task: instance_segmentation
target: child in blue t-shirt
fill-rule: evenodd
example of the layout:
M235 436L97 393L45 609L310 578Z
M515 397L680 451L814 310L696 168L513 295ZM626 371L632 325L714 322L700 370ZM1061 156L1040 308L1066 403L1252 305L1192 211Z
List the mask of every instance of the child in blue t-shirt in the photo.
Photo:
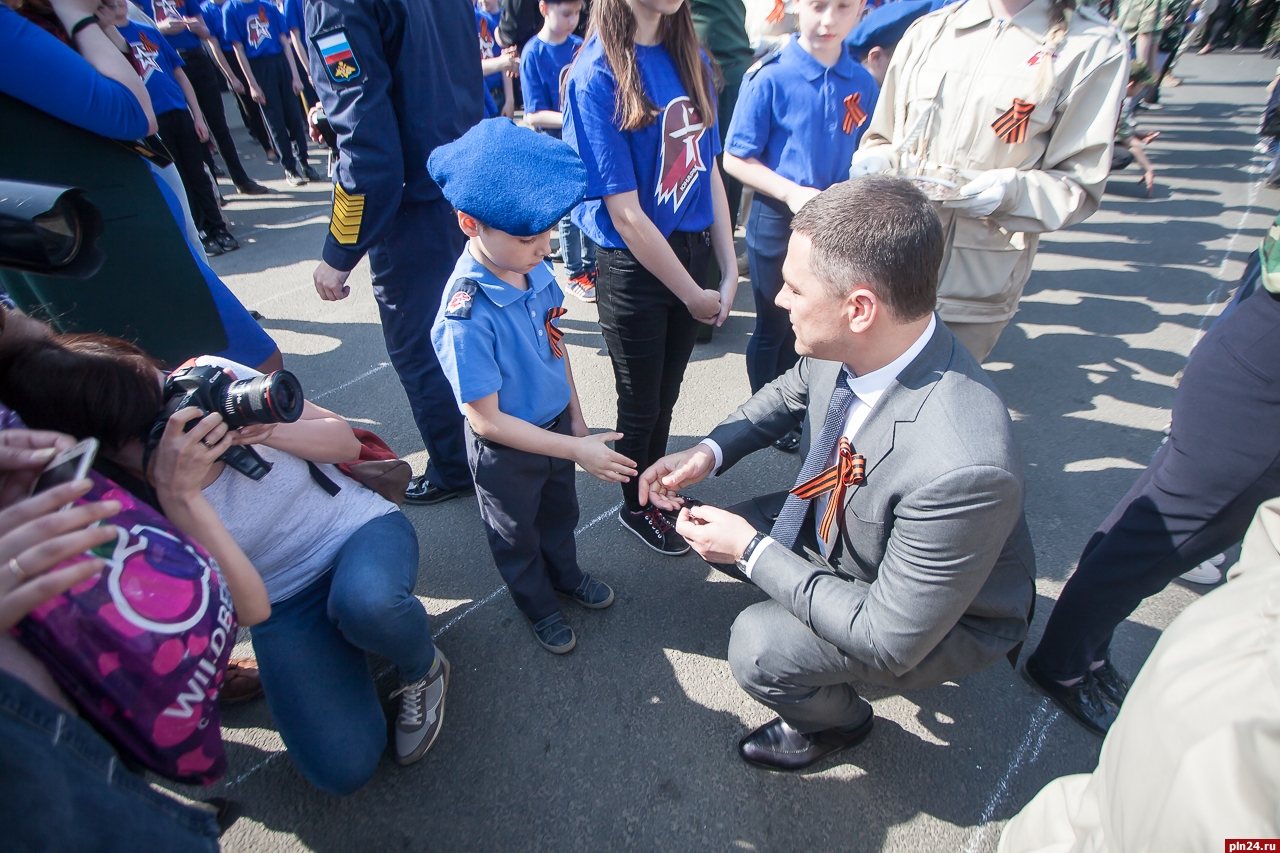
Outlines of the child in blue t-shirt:
M288 182L291 186L298 186L320 177L308 163L308 133L299 95L304 90L290 43L289 28L278 7L269 0L228 0L223 7L225 37L232 45L248 83L252 100L261 106Z
M167 40L154 28L134 23L128 19L128 4L122 3L100 5L97 16L101 25L115 27L128 45L136 66L150 96L157 121L157 132L171 156L182 181L194 223L207 253L218 256L237 243L226 227L210 177L204 167L204 152L210 135L192 87L183 70L184 62Z
M563 120L561 109L561 89L568 70L584 40L574 34L583 5L582 0L541 0L538 7L545 20L540 31L525 44L520 61L520 78L524 101L525 123L560 139ZM565 215L559 226L561 254L567 277L566 290L585 302L595 303L595 246L573 223L570 215Z
M787 250L792 215L814 196L834 184L848 179L850 162L875 106L879 90L870 73L851 58L843 43L861 16L864 0L802 0L798 4L798 33L747 71L726 139L724 169L755 192L745 234L756 310L756 329L747 346L748 376L753 393L786 371L798 360L788 314L773 302L783 284L782 266ZM800 445L799 429L775 443L779 449L794 453Z
M499 118L482 121L457 140L434 150L428 161L429 172L457 213L459 225L469 239L446 288L431 333L432 344L466 420L467 454L492 555L516 605L530 622L538 642L551 653L565 654L576 646L575 632L563 621L557 593L595 610L607 607L615 600L611 588L579 569L574 534L579 515L574 462L601 480L617 482L637 475L634 462L606 446L618 433L590 434L584 420L558 318L565 313L562 294L546 257L552 227L583 197L585 173L580 159L562 142ZM502 182L492 181L495 168L505 176Z
M242 122L252 138L263 150L270 162L276 155L270 135L266 127L261 108L250 97L247 80L235 54L233 43L226 38L223 8L226 0L204 0L200 6L202 15L211 34L215 39L229 71L228 83L236 99Z
M501 0L476 0L475 13L484 78L485 98L485 117L503 116L513 118L515 105L512 77L519 69L518 50L513 46L504 47L498 40L499 26L501 22Z

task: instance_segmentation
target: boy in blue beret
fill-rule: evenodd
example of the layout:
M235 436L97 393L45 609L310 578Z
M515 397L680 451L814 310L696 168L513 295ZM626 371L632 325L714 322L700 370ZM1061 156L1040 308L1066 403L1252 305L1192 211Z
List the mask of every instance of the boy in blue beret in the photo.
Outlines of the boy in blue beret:
M756 327L747 347L747 369L753 393L787 371L798 359L788 313L773 302L783 285L782 268L789 240L792 215L817 193L848 179L850 162L873 112L879 89L869 72L852 60L843 43L862 13L863 0L801 0L797 5L798 30L783 46L748 69L727 134L723 169L755 192L746 228L746 245L756 309ZM801 441L800 428L774 443L782 451L795 453Z
M899 0L881 6L869 12L844 42L854 57L872 74L878 86L882 85L894 50L910 25L918 18L942 7L944 0Z
M516 125L506 117L481 121L460 138L431 152L428 171L457 211L458 224L469 240L446 287L432 331L432 343L466 420L467 454L492 555L515 603L531 623L539 644L556 655L572 651L577 639L561 615L557 593L595 610L610 606L615 596L609 586L578 568L574 531L579 518L574 463L605 482L624 482L637 474L634 462L606 446L621 433L590 434L582 414L558 318L565 313L562 294L548 260L551 230L586 194L586 169L576 153L564 142ZM491 180L496 167L507 177L497 185Z

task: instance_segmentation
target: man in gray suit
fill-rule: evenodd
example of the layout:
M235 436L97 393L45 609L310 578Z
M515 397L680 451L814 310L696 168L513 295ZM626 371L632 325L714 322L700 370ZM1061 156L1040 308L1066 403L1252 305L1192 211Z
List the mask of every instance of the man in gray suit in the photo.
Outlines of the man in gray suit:
M678 530L704 559L757 585L772 598L743 610L732 627L728 658L737 681L751 696L780 715L742 739L738 750L748 762L774 769L800 769L865 738L872 726L872 710L849 682L861 681L901 690L931 686L984 669L1006 655L1014 659L1027 631L1034 594L1034 553L1024 514L1023 464L1006 406L983 370L933 313L944 237L933 205L906 180L869 176L834 186L809 202L794 219L778 305L789 312L801 360L793 369L757 393L694 448L662 458L641 475L640 498L668 511L682 506L678 491L728 468L803 423L811 445L795 488L723 510L703 505L681 507Z

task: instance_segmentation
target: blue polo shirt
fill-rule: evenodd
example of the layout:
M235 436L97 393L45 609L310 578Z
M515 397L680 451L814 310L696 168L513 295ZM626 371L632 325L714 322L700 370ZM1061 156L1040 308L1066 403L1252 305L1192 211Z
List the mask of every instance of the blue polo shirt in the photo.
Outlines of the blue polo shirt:
M743 84L725 142L725 151L738 157L759 159L765 166L797 184L821 190L848 179L851 159L872 117L879 91L872 74L843 51L833 68L824 66L800 46L794 34L774 60L764 65Z
M233 44L226 37L223 18L223 8L211 0L205 0L200 7L207 27L218 43L220 49L224 51L233 51Z
M715 156L721 152L717 116L700 117L681 82L674 63L664 46L635 46L640 74L646 94L660 111L657 120L642 128L624 132L616 125L616 81L597 36L588 39L570 73L565 93L563 139L577 151L588 169L587 200L573 211L572 220L599 246L617 249L626 248L603 203L602 197L637 190L640 207L665 237L676 231L697 232L710 228L714 218L711 179Z
M200 9L196 0L138 0L140 7L159 25L170 19L200 16ZM188 30L182 30L173 35L163 36L175 50L185 50L198 49L202 46L200 39Z
M554 420L568 405L571 393L563 360L552 353L545 326L548 311L563 304L563 293L557 283L550 263L542 263L527 275L528 290L522 291L500 280L473 257L468 246L460 256L446 288L431 333L432 344L460 407L498 392L499 411L538 426ZM462 279L473 280L479 287L469 288Z
M521 55L520 78L526 114L538 111L561 111L560 86L561 75L572 62L583 41L581 37L572 34L559 45L550 44L536 35L527 42ZM557 138L561 137L560 129L544 128L544 132Z
M173 74L174 69L183 67L185 63L158 31L153 28L131 22L117 28L129 45L151 99L154 113L158 115L178 109L188 109L185 97Z
M498 43L497 38L502 12L490 13L477 5L475 14L481 54L481 59L488 59L500 55L501 47ZM484 81L486 89L492 89L502 86L502 72L485 76Z
M250 59L280 54L283 50L282 38L287 31L284 18L274 3L263 0L228 0L223 7L225 37L230 42L243 44L247 55Z

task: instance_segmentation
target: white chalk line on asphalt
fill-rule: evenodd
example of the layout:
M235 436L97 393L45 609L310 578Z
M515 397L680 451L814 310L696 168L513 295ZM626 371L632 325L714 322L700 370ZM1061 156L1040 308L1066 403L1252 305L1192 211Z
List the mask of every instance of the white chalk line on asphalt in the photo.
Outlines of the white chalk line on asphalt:
M1023 765L1033 763L1037 760L1048 731L1061 713L1050 704L1050 699L1044 698L1036 709L1027 730L1010 763L985 806L978 823L971 831L962 853L976 853L985 839L994 813L1007 796L1011 784Z
M358 376L343 383L333 388L315 395L311 395L308 399L315 401L331 395L363 380L381 371L390 366L390 362L382 362Z
M480 600L473 603L462 612L433 633L432 640L437 639L474 612L493 600L506 591L506 586L502 585L496 588ZM270 755L231 781L225 784L224 791L240 784L280 756L285 754L286 749ZM618 511L623 505L619 502L580 527L575 532L575 537L582 535ZM374 675L375 681L389 670L388 666ZM339 387L345 387L363 378L363 375ZM368 373L375 372L382 367L378 367Z

